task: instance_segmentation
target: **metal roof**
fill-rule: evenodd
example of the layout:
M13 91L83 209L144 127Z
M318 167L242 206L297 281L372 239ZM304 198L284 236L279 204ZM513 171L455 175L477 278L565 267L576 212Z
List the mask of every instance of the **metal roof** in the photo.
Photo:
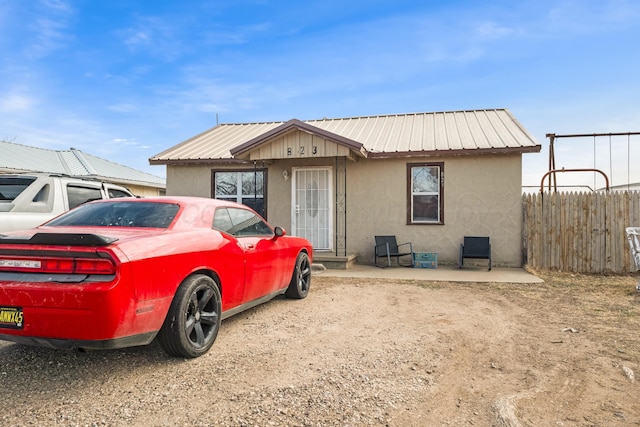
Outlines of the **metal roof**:
M166 188L165 179L85 153L77 149L63 150L53 150L23 145L4 141L0 141L0 171L7 172L35 172L56 173L82 177L92 177L125 184L132 184L156 188Z
M515 118L507 109L476 110L386 115L300 121L295 119L285 122L222 124L208 130L158 154L149 159L151 164L163 164L181 162L222 160L232 160L239 151L255 148L255 144L264 143L281 129L292 126L307 131L316 128L319 134L330 139L332 134L337 143L348 141L361 144L364 154L369 157L384 157L421 154L436 155L474 154L504 152L540 152L541 146L536 140Z

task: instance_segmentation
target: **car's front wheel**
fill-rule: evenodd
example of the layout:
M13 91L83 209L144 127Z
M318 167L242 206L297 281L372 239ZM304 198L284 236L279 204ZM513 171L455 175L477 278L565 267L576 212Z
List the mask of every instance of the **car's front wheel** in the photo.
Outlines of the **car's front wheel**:
M158 335L158 340L165 351L172 356L194 358L206 353L214 343L221 323L221 296L217 285L213 279L205 275L194 275L186 279L179 287L170 306L166 319Z
M306 297L309 291L311 280L311 264L307 253L301 252L297 257L296 262L290 283L285 293L286 296L290 298L301 299Z

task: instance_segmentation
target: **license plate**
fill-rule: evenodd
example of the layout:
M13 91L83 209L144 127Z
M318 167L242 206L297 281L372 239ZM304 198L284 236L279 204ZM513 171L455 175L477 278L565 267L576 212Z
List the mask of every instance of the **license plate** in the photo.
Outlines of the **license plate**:
M0 307L0 328L22 329L24 325L24 317L22 307Z

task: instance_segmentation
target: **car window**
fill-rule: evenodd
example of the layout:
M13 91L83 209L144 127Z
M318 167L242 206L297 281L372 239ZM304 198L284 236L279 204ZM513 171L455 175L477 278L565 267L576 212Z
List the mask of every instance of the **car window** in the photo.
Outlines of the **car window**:
M227 209L225 208L217 208L214 214L213 227L219 230L227 233L232 234L231 232L233 225Z
M112 188L107 188L108 198L116 198L131 197L131 194L121 190Z
M35 203L46 202L49 200L50 189L50 185L49 184L45 184L38 192L31 201Z
M171 224L179 209L179 205L171 203L155 202L137 202L115 201L110 203L99 203L83 205L72 211L68 212L46 224L48 226L108 226L131 227L160 228L166 228Z
M28 187L37 179L34 177L0 177L0 201L13 201L17 197Z
M67 192L69 203L69 209L72 209L76 207L89 201L98 200L102 199L102 194L100 188L92 187L88 187L76 185L67 185Z
M238 208L226 208L224 209L217 209L214 216L214 227L221 230L238 237L245 236L268 236L273 235L272 229L257 215L249 210Z

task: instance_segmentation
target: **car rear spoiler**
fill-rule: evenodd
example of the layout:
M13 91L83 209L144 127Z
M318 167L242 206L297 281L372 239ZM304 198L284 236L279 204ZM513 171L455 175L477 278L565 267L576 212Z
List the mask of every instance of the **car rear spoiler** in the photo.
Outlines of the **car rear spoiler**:
M118 240L117 238L103 236L95 234L77 233L37 233L29 238L27 237L0 235L0 244L20 244L43 245L70 246L106 246Z

